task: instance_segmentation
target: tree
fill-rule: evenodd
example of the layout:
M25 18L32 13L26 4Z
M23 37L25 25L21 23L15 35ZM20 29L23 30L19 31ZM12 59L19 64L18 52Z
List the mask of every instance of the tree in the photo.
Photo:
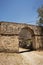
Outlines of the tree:
M43 26L43 7L39 7L41 8L37 8L39 9L37 10L39 18L38 25Z

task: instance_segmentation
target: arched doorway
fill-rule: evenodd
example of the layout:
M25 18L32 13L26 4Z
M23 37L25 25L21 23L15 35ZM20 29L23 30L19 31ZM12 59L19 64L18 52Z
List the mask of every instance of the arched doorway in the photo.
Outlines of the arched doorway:
M33 43L34 39L33 41L34 35L34 33L32 29L28 27L23 27L25 28L22 28L19 34L19 47L27 49L31 49L32 51L33 47Z

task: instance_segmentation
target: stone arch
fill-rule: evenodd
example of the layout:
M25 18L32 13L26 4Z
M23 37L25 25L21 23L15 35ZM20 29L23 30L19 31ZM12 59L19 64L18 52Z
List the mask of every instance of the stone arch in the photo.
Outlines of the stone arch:
M19 46L23 46L23 47L26 46L26 44L28 44L29 43L29 45L31 46L31 49L33 49L34 48L34 42L35 42L34 31L30 27L23 27L23 28L21 28L21 31L19 32L19 43L20 45ZM31 45L30 45L30 42L31 42ZM30 47L27 47L27 48L30 48ZM24 43L24 46L23 46ZM27 43L28 42L28 43ZM26 43L26 44L25 43Z

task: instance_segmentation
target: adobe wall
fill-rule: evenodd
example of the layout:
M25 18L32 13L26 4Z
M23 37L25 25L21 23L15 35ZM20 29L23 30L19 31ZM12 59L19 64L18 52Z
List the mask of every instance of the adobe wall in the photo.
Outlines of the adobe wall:
M30 32L32 33L30 34L33 34L33 45L34 49L38 49L39 47L43 47L43 32L41 35L40 32L40 27L33 25L25 24L13 23L9 22L11 23L7 22L0 22L0 51L14 52L18 52L19 50L19 34L22 28L28 27ZM31 32L32 30L34 32ZM42 40L42 41L41 42L41 40Z

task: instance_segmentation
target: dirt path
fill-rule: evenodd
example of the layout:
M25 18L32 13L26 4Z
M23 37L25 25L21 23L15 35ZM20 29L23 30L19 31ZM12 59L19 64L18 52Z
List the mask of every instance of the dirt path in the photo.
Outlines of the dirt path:
M43 65L43 50L42 52L36 51L31 51L33 52L29 52L21 53L22 56L25 61L26 62L30 64L28 65ZM25 51L27 49L22 50L24 49L20 48L20 51L23 51L21 50ZM38 54L38 52L39 52L39 53Z
M38 52L40 51L30 51L32 52L27 52L16 54L18 53L0 53L0 65L43 65L43 51ZM20 50L23 51L23 49ZM26 50L25 48L24 51Z
M33 52L29 52L31 53L28 52L27 53L23 53L21 54L26 62L27 62L31 65L43 65L43 56L37 54Z

